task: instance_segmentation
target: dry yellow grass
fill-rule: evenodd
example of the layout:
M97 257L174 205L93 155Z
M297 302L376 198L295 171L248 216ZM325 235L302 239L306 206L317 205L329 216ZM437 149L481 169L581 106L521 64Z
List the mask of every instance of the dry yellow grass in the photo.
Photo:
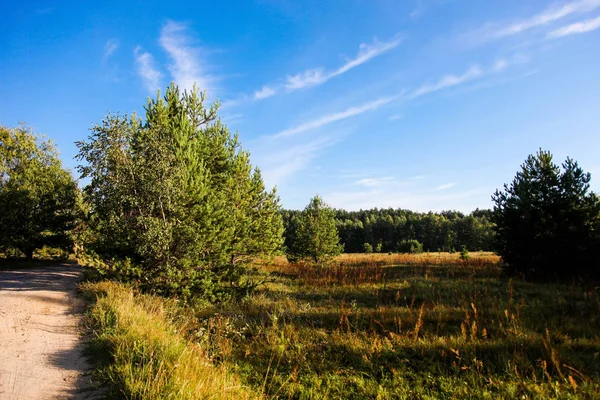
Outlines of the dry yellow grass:
M146 295L134 295L132 289L117 283L105 281L98 283L84 283L81 288L85 295L96 300L89 312L89 320L94 332L92 343L92 350L96 359L104 360L96 374L99 379L110 386L114 396L118 398L141 399L245 399L261 397L252 395L251 391L242 386L234 374L228 372L225 365L215 366L208 358L204 350L197 345L185 339L180 332L184 330L184 325L178 326L169 319L164 299Z
M390 254L386 253L345 253L336 257L327 264L332 265L344 265L355 266L378 265L396 265L429 266L442 265L449 266L453 265L464 266L500 266L501 258L493 252L482 252L470 253L468 261L460 258L460 253L434 252L416 254L394 253ZM285 256L276 256L271 264L278 267L284 267L290 264Z

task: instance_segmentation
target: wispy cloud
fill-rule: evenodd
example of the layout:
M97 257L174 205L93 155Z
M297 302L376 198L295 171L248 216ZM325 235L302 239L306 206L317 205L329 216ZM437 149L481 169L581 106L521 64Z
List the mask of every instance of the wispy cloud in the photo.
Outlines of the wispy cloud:
M358 54L353 58L347 59L345 63L333 71L326 72L323 67L312 68L296 74L287 76L284 83L265 85L259 90L255 91L253 95L243 95L235 99L227 100L227 107L236 106L251 101L261 100L283 92L290 92L301 89L306 87L320 85L333 78L343 74L398 46L402 40L399 34L389 40L384 42L376 40L369 44L364 43L360 44Z
M598 17L575 23L562 27L553 31L548 34L548 38L557 38L575 34L580 34L592 31L600 28L600 15Z
M406 97L410 99L415 98L451 87L455 87L472 81L479 80L484 77L493 74L500 74L512 66L520 64L525 64L531 60L528 56L521 54L516 54L508 58L501 58L495 61L490 67L484 68L478 65L474 65L468 68L463 74L459 75L450 74L440 78L437 82L424 84L413 91Z
M357 185L371 187L381 186L394 180L394 177L385 176L387 177L373 178L364 178L360 179L353 184Z
M343 111L326 115L292 128L287 129L272 136L274 138L278 138L292 136L315 129L334 122L354 116L370 111L376 110L381 107L399 98L401 95L385 97L357 106L351 107Z
M496 32L495 36L500 37L515 35L530 29L549 24L572 14L591 11L600 6L600 0L579 0L566 3L560 6L552 6L531 17L509 25L498 30Z
M393 114L395 115L391 115L389 118L390 121L396 121L404 118L404 115L402 114Z
M416 5L414 9L410 12L409 16L411 19L415 19L421 16L425 11L425 6L423 0L418 0Z
M449 189L455 186L455 183L447 183L438 186L433 190L436 191L440 191Z
M484 75L484 71L480 66L474 65L461 75L447 75L443 77L435 83L431 84L426 84L416 89L410 94L409 98L414 98L449 87L456 86Z
M385 208L389 207L410 209L416 211L438 211L453 209L468 212L489 203L489 195L494 188L475 188L457 192L453 191L438 193L433 193L424 189L406 184L386 187L365 188L361 190L341 190L324 193L323 197L327 203L334 207L349 210L354 210L374 208Z
M409 100L447 88L457 86L471 81L491 73L498 73L503 71L511 65L524 62L521 57L514 57L510 60L502 59L496 61L493 66L486 70L477 65L471 66L462 75L456 75L450 74L444 76L436 82L425 84L409 92L403 91L396 95L381 98L356 106L349 107L346 110L325 115L272 135L271 138L279 138L292 136L319 128L337 121L362 114L370 111L374 111L397 100L402 99ZM403 116L398 115L393 119L398 119Z
M213 89L213 77L207 74L201 60L200 53L200 49L192 45L192 39L188 33L188 28L186 24L170 21L162 28L159 42L162 47L167 53L172 61L169 69L173 78L178 85L184 89L191 89L195 83L202 90L209 90Z
M291 176L295 173L308 167L311 161L318 156L319 152L328 147L336 143L337 139L330 137L320 137L305 141L294 142L290 141L282 142L273 140L267 137L262 137L251 143L249 147L252 151L253 160L260 166L265 182L267 186L274 186L283 184Z
M385 176L381 178L375 177L365 177L361 180L342 184L323 194L324 199L334 207L353 210L373 208L400 207L414 210L427 211L440 211L444 209L457 209L468 212L489 202L489 195L494 188L471 188L460 191L450 190L455 184L449 183L432 188L422 176L410 178L400 178Z
M113 53L119 48L120 44L118 40L116 39L110 39L105 43L103 56L103 60L105 61L112 56Z
M156 67L153 57L150 53L144 51L141 46L137 46L134 51L134 58L138 75L140 76L147 90L151 92L157 90L160 86L160 82L162 75Z
M575 15L588 13L600 7L600 0L575 0L552 5L538 13L529 17L513 22L506 23L496 22L490 22L486 23L481 27L475 30L459 34L457 38L460 42L469 45L478 45L487 42L499 39L523 34L526 32L550 25L562 19Z
M325 75L322 68L314 68L292 76L288 76L286 80L285 88L289 90L289 91L303 88L309 86L317 85L322 83L331 78L329 75Z
M253 97L257 100L262 99L264 99L272 96L276 94L277 93L275 89L269 86L265 85L259 90L255 92Z
M289 90L295 90L324 83L330 79L345 73L354 68L361 65L378 56L397 47L403 39L398 35L388 41L382 42L376 40L370 44L362 43L359 47L359 52L354 58L346 60L344 64L335 70L328 73L325 73L323 68L313 68L292 76L287 76L285 87Z

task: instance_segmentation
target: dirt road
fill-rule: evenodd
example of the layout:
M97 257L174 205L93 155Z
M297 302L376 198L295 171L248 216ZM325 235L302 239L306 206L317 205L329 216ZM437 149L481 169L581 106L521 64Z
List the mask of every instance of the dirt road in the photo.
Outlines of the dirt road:
M81 277L81 268L75 265L60 264L8 271L0 271L0 399L65 399L69 398L84 399L94 397L89 388L87 372L90 368L82 355L82 347L79 326L82 307L82 301L76 297L76 286Z

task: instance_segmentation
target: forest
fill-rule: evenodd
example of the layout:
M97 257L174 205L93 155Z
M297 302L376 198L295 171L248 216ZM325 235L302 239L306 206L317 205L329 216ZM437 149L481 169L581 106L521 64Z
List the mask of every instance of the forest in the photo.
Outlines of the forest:
M336 225L340 241L343 245L343 251L347 253L394 252L455 252L465 248L470 251L493 251L494 232L489 210L476 210L467 215L456 211L445 211L438 213L421 213L400 209L373 209L356 211L335 210ZM287 247L292 246L293 234L296 219L301 210L283 210L282 214L285 227L285 243Z

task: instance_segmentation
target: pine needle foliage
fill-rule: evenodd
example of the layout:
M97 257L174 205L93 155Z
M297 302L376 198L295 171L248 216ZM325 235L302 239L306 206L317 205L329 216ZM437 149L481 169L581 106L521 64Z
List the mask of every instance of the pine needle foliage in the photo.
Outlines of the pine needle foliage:
M492 198L495 204L492 219L495 225L498 252L506 263L508 272L533 278L552 279L569 279L576 276L600 276L597 260L597 249L600 244L600 198L590 190L591 175L583 171L575 161L569 158L562 164L562 168L554 164L551 152L540 150L535 154L528 157L510 185L505 185L502 191L496 191Z
M241 148L237 133L233 135L217 116L218 103L205 107L205 95L196 89L182 92L173 83L162 97L148 100L144 121L136 116L109 115L92 129L88 141L77 142L79 159L86 162L78 167L82 177L91 180L85 190L90 206L91 247L119 278L136 281L141 287L158 293L188 297L198 295L212 301L224 300L237 293L244 293L256 284L243 278L244 263L255 255L270 255L282 245L282 224L279 212L279 200L274 190L266 190L259 170L250 163L249 153Z
M339 242L339 238L335 218L335 211L332 209L317 195L311 199L309 203L299 216L297 223L297 227L288 252L291 259L310 259L316 263L318 263L338 255L342 252L343 247Z

